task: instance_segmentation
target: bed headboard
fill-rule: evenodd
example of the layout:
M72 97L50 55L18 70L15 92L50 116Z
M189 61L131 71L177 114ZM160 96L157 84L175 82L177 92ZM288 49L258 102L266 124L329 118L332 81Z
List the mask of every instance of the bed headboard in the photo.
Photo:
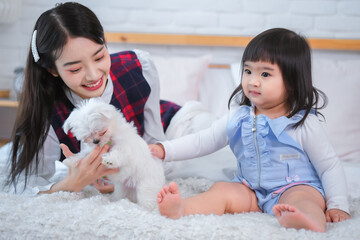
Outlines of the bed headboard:
M164 45L208 46L227 47L245 47L252 38L248 36L231 36L209 35L194 35L172 34L141 33L129 33L105 32L105 37L108 42L127 43L145 44ZM339 50L353 50L360 51L360 39L331 39L309 38L308 39L311 48L316 49Z
M105 32L105 37L108 43L121 43L144 44L161 45L194 46L226 47L245 47L252 38L249 36L236 36L214 35L200 35L178 34L142 33ZM330 39L308 38L309 44L313 49L334 50L356 51L360 51L360 39ZM0 107L17 107L17 102L0 98ZM230 68L229 64L210 64L209 68Z

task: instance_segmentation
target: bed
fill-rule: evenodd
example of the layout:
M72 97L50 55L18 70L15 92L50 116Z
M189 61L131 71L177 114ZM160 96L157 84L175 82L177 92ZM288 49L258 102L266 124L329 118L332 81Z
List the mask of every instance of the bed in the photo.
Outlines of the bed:
M326 233L316 233L304 230L286 229L280 226L274 216L260 213L251 213L217 216L192 215L176 220L166 219L156 211L149 212L125 199L115 202L111 201L109 195L101 194L95 189L89 186L79 193L61 192L33 197L10 194L0 191L0 239L218 239L360 239L360 186L357 181L360 175L360 110L355 104L359 102L360 74L359 41L352 42L339 40L318 41L314 38L311 42L313 49L323 47L332 49L331 54L319 52L313 56L314 83L327 94L330 100L329 105L324 112L326 119L325 128L343 164L347 179L352 219L339 223L328 223ZM228 98L239 81L240 60L222 63L210 54L183 56L156 55L157 46L151 54L161 77L161 98L174 101L181 105L191 102L190 107L196 108L196 119L186 115L174 120L174 127L166 133L170 139L202 128L226 112ZM227 147L207 156L167 164L167 181L175 181L179 185L181 193L185 197L205 191L216 181L226 181L231 179L236 169L236 161L229 148ZM234 39L224 38L200 38L193 35L185 36L165 36L150 34L145 37L149 43L144 41L144 35L106 33L110 51L115 51L119 48L129 47L129 43L158 45L169 44L218 47L222 48L231 43L230 47L241 48L246 45L249 37L241 37ZM10 143L0 149L0 169L4 171ZM61 163L57 161L55 179L61 179L67 172L67 168ZM348 54L342 50L355 52L349 58L339 59L337 52ZM4 183L5 175L0 174L0 182Z

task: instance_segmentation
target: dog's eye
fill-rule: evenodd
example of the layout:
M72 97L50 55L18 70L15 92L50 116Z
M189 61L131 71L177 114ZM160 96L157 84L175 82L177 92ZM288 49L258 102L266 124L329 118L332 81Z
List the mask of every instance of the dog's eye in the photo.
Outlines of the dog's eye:
M102 132L98 135L102 136L106 134L105 133L108 131L106 130Z

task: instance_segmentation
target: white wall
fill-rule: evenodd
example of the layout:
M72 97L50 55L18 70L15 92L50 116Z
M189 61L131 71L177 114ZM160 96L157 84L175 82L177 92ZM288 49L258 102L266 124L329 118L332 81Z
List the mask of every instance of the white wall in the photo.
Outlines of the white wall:
M308 37L325 38L349 38L360 39L360 0L220 0L102 0L82 0L77 2L84 4L93 10L103 24L105 31L167 33L225 35L246 35L253 36L268 28L277 27L289 28ZM0 89L12 89L13 70L18 66L23 66L25 62L33 27L38 16L44 11L54 6L59 0L0 0L0 15L2 16L9 2L17 3L21 13L19 17L9 22L0 17ZM155 55L199 55L209 53L214 55L214 63L229 63L241 60L242 49L230 48L190 47L173 47L109 44L110 52L125 49L140 48L148 51ZM314 54L321 57L339 59L359 59L360 52L315 51ZM7 121L2 113L0 108L0 122Z
M341 38L351 38L360 39L360 0L354 0L226 0L133 0L129 1L119 0L83 0L78 2L85 4L97 14L106 31L141 32L197 34L255 35L268 28L277 27L286 27L302 33L308 37ZM24 65L32 30L36 20L42 12L54 6L59 0L11 0L20 5L21 14L18 20L8 23L0 23L0 88L12 88L13 69L20 65ZM145 48L153 52L176 51L172 48L167 49L145 46ZM184 54L197 54L199 50L191 47L189 51L178 51ZM219 54L221 58L228 59L227 55L235 51L224 49L225 55ZM10 0L0 0L0 14L4 4ZM129 46L118 46L118 48L133 47ZM242 55L236 54L235 58Z

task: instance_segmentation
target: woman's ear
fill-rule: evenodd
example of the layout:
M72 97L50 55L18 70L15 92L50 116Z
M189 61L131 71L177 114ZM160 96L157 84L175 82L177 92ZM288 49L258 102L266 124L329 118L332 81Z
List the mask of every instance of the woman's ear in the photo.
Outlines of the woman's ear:
M47 67L47 71L52 75L55 77L58 77L59 75L56 70L48 68Z

